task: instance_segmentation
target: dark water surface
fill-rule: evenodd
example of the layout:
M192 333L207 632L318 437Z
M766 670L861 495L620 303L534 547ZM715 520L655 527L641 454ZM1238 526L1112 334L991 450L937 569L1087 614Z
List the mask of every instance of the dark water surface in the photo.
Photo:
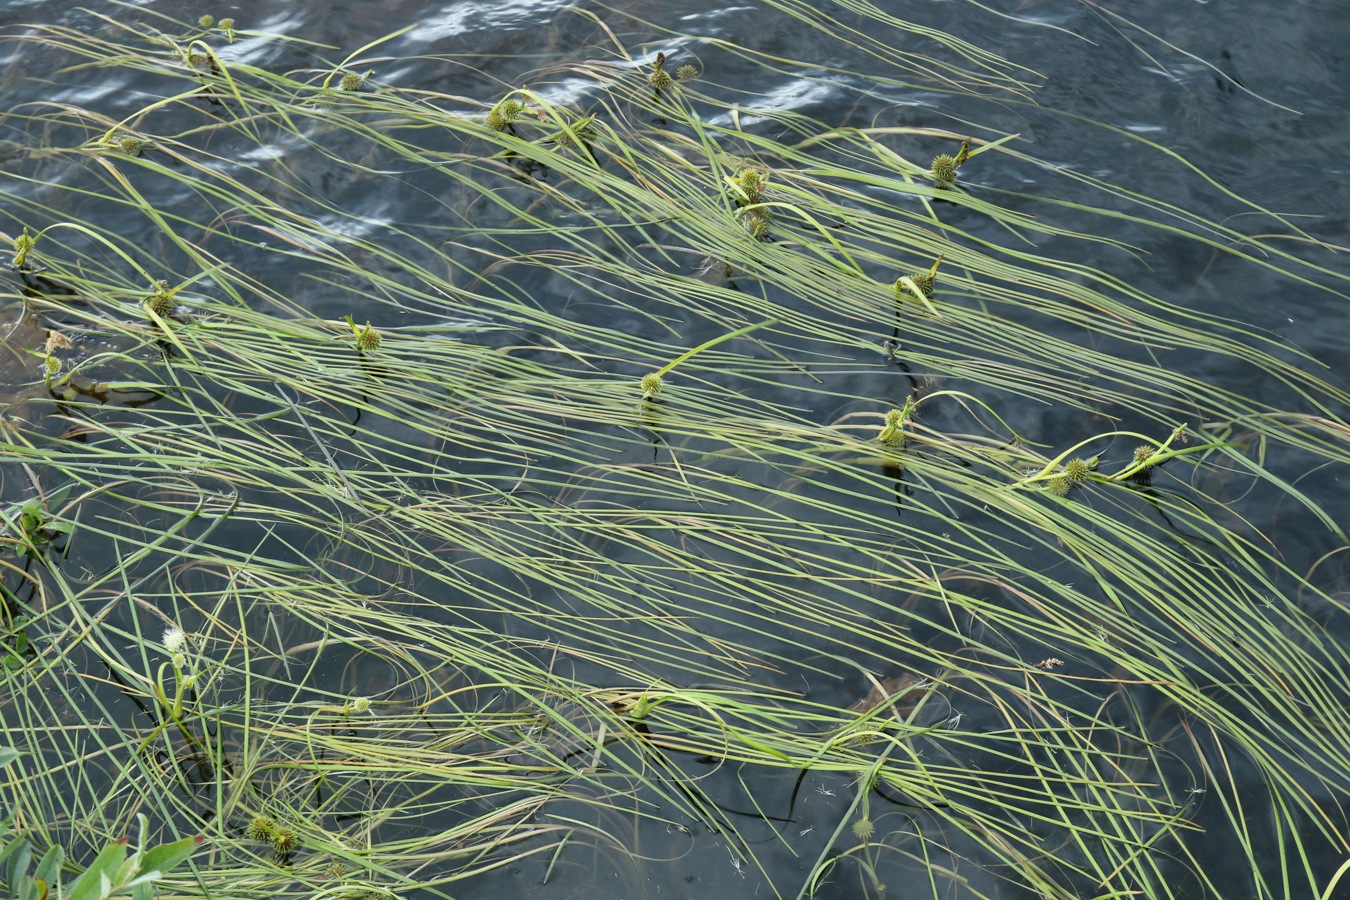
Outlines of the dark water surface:
M1133 188L1197 215L1262 235L1271 224L1233 195L1293 218L1321 243L1350 248L1345 148L1350 138L1350 3L1149 0L1129 5L1128 16L1153 33L1146 34L1093 3L1062 0L990 3L1002 16L961 2L880 2L897 16L962 37L1039 73L1035 105L1008 93L996 99L832 76L833 66L868 73L867 58L836 58L841 46L756 3L619 2L608 12L586 3L499 0L435 3L402 1L138 5L183 17L232 15L242 26L342 48L343 55L407 25L411 29L359 54L351 68L372 70L372 83L489 99L520 83L585 110L590 85L561 76L560 64L615 55L602 28L577 10L595 10L637 60L663 50L674 64L697 61L709 88L759 94L762 109L791 110L837 126L988 127L988 136L1018 132L1031 155L1068 170ZM1134 286L1202 313L1248 323L1280 358L1315 357L1332 383L1350 385L1350 311L1344 296L1287 280L1209 248L1132 222L1136 203L1057 176L1059 226L1102 234L1137 250L1133 254L1105 244L1090 250L1065 239L1063 251ZM738 852L719 835L637 825L623 848L589 847L565 854L545 887L540 884L547 861L532 858L469 883L460 896L733 897L771 895L760 874L742 869ZM693 757L680 760L727 810L747 813L750 793L781 818L796 800L786 842L748 813L737 822L770 873L805 874L852 793L851 781L784 769L777 777L758 773L712 779L714 765ZM358 215L376 238L392 223L410 231L446 227L454 217L455 197L434 197L410 182L401 190L353 179L348 170L281 139L270 151L280 158L305 160L295 170L339 208ZM5 62L4 95L9 107L38 102L79 104L117 120L142 105L135 73L107 70L98 78L27 78L44 64L39 51ZM1340 545L1311 515L1287 502L1270 506L1258 489L1240 506L1252 532L1273 535L1290 570L1304 573ZM1011 385L996 398L1000 414L1027 439L1060 448L1105 430L1102 419L1039 403ZM1297 410L1285 387L1231 359L1170 353L1161 334L1153 354L1172 368L1253 399ZM992 154L962 182L1009 207L1049 215L1039 197L1050 179L1045 168ZM319 317L378 318L384 308L355 309L270 256L252 273ZM650 318L575 296L574 286L542 279L529 285L541 305L555 302L640 339L660 340L664 333ZM317 55L298 46L245 38L230 49L236 60L278 71L318 67ZM0 7L0 27L37 21L89 27L76 4L13 2ZM1298 485L1342 523L1350 523L1349 483L1331 468L1307 474ZM720 39L773 55L818 61L820 71L773 74L720 49ZM967 867L967 896L1019 897L996 872ZM871 383L840 386L841 394L904 397L892 370L878 367ZM867 688L856 679L805 687L812 698L845 706ZM1350 272L1350 258L1293 238L1289 249L1340 275ZM1240 897L1248 882L1241 873L1223 874L1223 847L1199 844L1197 854L1214 865L1214 881ZM953 211L949 223L981 239L1003 243L1008 235L986 220ZM1213 495L1239 497L1250 487L1238 474L1214 474ZM579 801L554 807L551 816L591 822L595 812ZM1059 337L1147 357L1141 349L1124 350L1065 326ZM843 879L820 896L859 897L856 884ZM848 400L814 411L826 422L850 412ZM716 335L706 323L691 323L690 346ZM1112 208L1120 217L1086 216L1071 204ZM819 7L847 24L849 4L820 3ZM1327 566L1320 587L1340 590L1338 572ZM634 868L628 850L654 860L646 869ZM1040 239L1039 252L1056 255L1056 238ZM793 672L774 687L803 689ZM337 145L324 148L335 155L365 151ZM747 114L743 127L772 127ZM161 209L187 197L158 196ZM85 177L53 169L53 179ZM1189 160L1214 180L1196 177ZM0 130L0 141L25 137ZM887 895L906 897L904 883ZM232 147L212 147L225 159ZM1178 229L1196 230L1179 216Z

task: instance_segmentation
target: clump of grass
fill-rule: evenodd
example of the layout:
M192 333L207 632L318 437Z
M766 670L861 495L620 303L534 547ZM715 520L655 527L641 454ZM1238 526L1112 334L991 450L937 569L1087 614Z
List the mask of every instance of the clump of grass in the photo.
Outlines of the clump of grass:
M1339 606L1314 573L1295 571L1251 522L1258 506L1297 506L1334 541L1345 536L1300 480L1347 460L1343 391L1261 336L1034 245L1118 250L1116 200L1131 198L1131 225L1303 281L1328 275L1276 238L1257 238L1135 190L1060 173L1012 135L824 120L763 106L755 86L713 97L677 69L680 88L635 76L627 49L559 71L586 89L585 114L538 88L513 88L484 115L481 100L391 83L338 103L327 87L384 42L342 51L266 39L310 68L264 67L178 35L213 28L126 9L156 26L9 31L76 73L133 69L146 91L111 108L19 107L6 123L51 144L10 174L15 295L82 337L62 355L105 385L154 385L149 405L44 396L6 426L6 453L24 475L6 482L6 613L25 616L2 737L26 752L11 804L48 844L97 849L146 809L171 837L212 829L185 896L306 897L326 867L341 859L343 887L458 894L509 865L642 846L646 828L717 832L765 893L805 894L855 863L864 893L901 880L937 897L969 893L975 865L1026 891L1068 896L1172 890L1174 866L1217 895L1199 857L1217 841L1264 884L1318 885L1299 861L1341 846L1333 797L1346 789ZM832 30L816 5L777 0L767 7L929 89L1015 100L1032 92L1031 73L949 36L925 35L940 51L915 54L906 24L867 9L873 29ZM858 787L806 851L807 873L773 868L760 828L794 842L768 790L786 772ZM1180 356L1245 367L1289 389L1288 409L1244 397L1150 360L1160 333ZM1046 200L950 189L960 165L985 152L1045 173ZM1056 455L1031 442L1044 405L1141 421L1138 432L1087 427ZM417 225L372 218L331 198L364 183L375 197L410 189L433 205ZM815 77L819 65L719 43L718 58ZM901 683L908 688L838 703L842 677ZM1202 780L1224 801L1200 833L1187 791ZM962 149L928 170L907 160L937 135ZM1287 854L1262 855L1245 831L1258 810ZM873 347L890 324L903 351L880 381ZM154 142L154 154L105 152L131 131ZM1106 191L1101 209L1055 197L1068 188ZM896 258L935 262L888 286ZM1071 232L1063 202L1102 227ZM915 825L883 829L882 803ZM655 403L676 368L686 389ZM618 373L642 371L640 404ZM305 175L319 166L337 180L323 191ZM1045 497L1090 483L1070 504ZM190 309L164 327L191 283ZM903 299L934 315L900 315Z

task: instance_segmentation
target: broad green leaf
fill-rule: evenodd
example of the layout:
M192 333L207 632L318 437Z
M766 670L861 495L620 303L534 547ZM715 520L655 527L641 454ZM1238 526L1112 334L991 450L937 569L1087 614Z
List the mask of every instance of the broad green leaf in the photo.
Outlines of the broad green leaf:
M65 900L103 900L112 885L112 875L118 872L127 855L128 847L128 839L124 837L111 842L103 848L90 866L80 875L66 896Z
M190 857L204 840L204 836L194 836L158 846L145 852L141 858L140 873L156 872L167 873Z
M19 884L17 896L19 900L45 900L49 893L49 883L46 879L34 877L35 878L26 878Z
M60 845L53 845L44 855L37 865L34 874L34 878L44 880L50 884L58 883L61 867L64 862L64 851Z
M19 837L0 847L0 864L4 864L5 879L11 884L15 882L21 873L21 869L26 869L27 864L28 842L26 838ZM17 860L23 860L21 868Z

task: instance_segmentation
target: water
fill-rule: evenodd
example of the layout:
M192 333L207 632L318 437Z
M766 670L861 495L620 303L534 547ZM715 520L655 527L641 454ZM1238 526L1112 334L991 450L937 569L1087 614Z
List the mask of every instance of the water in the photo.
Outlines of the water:
M834 65L867 71L868 62L756 3L713 9L706 3L631 3L600 16L636 61L663 51L675 62L698 61L710 92L750 90L761 97L757 112L796 112L841 126L926 127L965 132L978 122L986 139L1017 132L1033 156L1087 176L1126 185L1249 235L1282 229L1232 195L1297 219L1319 241L1346 247L1344 136L1349 84L1341 50L1350 34L1350 10L1305 5L1150 2L1129 11L1157 36L1143 34L1090 3L1021 2L1000 17L957 2L905 4L903 16L993 50L1039 73L1034 103L1007 90L994 100L888 82L866 85L831 74ZM596 88L562 74L561 63L616 59L619 50L582 3L389 3L243 4L199 11L234 16L243 28L284 34L340 52L245 38L231 50L238 62L311 76L383 34L413 28L359 52L349 65L379 85L439 90L482 101L521 83L585 110ZM1146 291L1258 329L1281 359L1321 359L1339 384L1346 374L1347 320L1341 295L1290 283L1216 251L1131 222L1136 203L1056 176L1033 162L989 154L961 174L968 190L1048 219L1048 208L1032 201L1050 185L1065 203L1108 207L1120 217L1089 216L1069 205L1054 212L1054 225L1102 234L1127 246L1083 246L1049 236L1036 238L1039 251L1069 255ZM749 896L766 885L731 839L691 822L686 832L662 822L616 822L577 795L550 808L554 822L578 818L616 837L565 855L541 887L548 859L530 858L476 881L467 896L509 890L533 896ZM468 221L485 231L502 223L500 209L464 210L455 194L433 196L410 177L398 183L355 176L336 159L355 157L376 170L390 162L346 134L314 133L313 146L285 137L244 158L234 146L210 146L225 165L254 170L258 189L277 192L278 205L309 203L271 178L284 169L332 205L295 210L392 243L428 269L442 264L437 239L422 248L399 237L398 230L444 235ZM699 779L769 872L799 884L857 788L847 776L754 771L741 773L690 754L670 753L671 764ZM143 105L136 72L118 68L67 80L43 69L42 51L28 49L7 65L9 103L79 103L116 121ZM1242 499L1250 533L1274 535L1291 570L1301 573L1341 546L1328 531L1290 502L1267 506L1239 474L1215 472L1213 493ZM1014 384L981 392L1026 439L1065 447L1107 427L1101 417L1039 403ZM250 274L316 317L381 320L387 306L352 307L351 296L307 277L304 263L265 255ZM1231 360L1168 350L1165 333L1152 351L1124 350L1274 405L1290 406L1287 387ZM648 314L588 299L563 279L526 274L528 291L545 307L556 303L642 341L663 340L668 329ZM823 657L809 662L837 677L806 682L802 671L765 672L766 687L798 691L813 700L847 706L870 691L858 672ZM829 385L843 396L809 411L820 421L835 421L858 408L851 396L885 397L899 406L911 385L892 368L880 367ZM11 4L0 14L0 26L43 18L78 28L100 28L76 8ZM1300 486L1334 515L1346 510L1343 481L1331 467L1301 476ZM470 624L543 641L549 636L476 608L471 597L446 602ZM818 70L770 72L726 52L716 40L819 64ZM1001 304L998 314L1113 351L1108 339ZM97 173L38 160L25 171L74 188L97 183ZM1010 236L980 216L953 209L945 219L977 238L1005 244ZM968 895L1019 896L993 871L967 865ZM909 834L925 820L901 799L877 820L881 831ZM482 584L513 584L512 574L467 553L453 559ZM1289 239L1285 249L1344 275L1344 259L1304 239ZM717 326L692 315L680 332L690 346L717 335ZM852 873L826 888L822 896L856 896L867 887ZM392 413L380 433L412 443L421 439ZM980 711L957 703L931 712L927 725L964 711L976 728ZM993 603L1007 602L1001 585L972 583L961 587ZM725 611L727 633L754 619L753 604ZM339 560L334 567L385 579L376 562ZM952 148L935 139L905 147L915 160ZM495 477L500 460L466 462L465 475ZM958 408L938 405L928 421L935 427L961 420ZM333 671L344 684L379 684L380 674ZM138 227L140 213L108 208L105 221ZM911 629L944 612L919 598ZM779 826L781 837L749 809L752 795ZM613 561L641 560L631 545L614 542ZM182 251L163 241L155 250L181 269ZM772 131L778 125L746 112L742 127ZM154 198L161 209L192 201L187 192ZM953 639L936 624L922 642L935 647ZM1241 874L1229 882L1216 865L1215 881L1240 896ZM487 333L484 344L510 346L519 335ZM193 125L181 106L163 131ZM846 4L823 4L842 23L853 21ZM406 325L433 325L434 313L424 309ZM259 234L259 241L284 246L286 234ZM1215 178L1208 184L1188 169L1187 159ZM305 441L306 433L292 422L286 440ZM1337 573L1329 563L1319 584L1335 585ZM472 270L480 261L468 252L455 261ZM766 640L765 653L799 653ZM843 593L821 597L822 604L855 600ZM913 50L939 56L937 45L919 42ZM1178 229L1195 232L1194 220L1177 216ZM472 310L454 310L453 322L471 321ZM869 264L869 276L886 282L889 273ZM569 225L562 209L539 213ZM635 466L648 450L625 448ZM701 37L676 40L665 29ZM359 227L333 211L357 214ZM98 6L116 18L132 12ZM630 850L652 861L635 866Z

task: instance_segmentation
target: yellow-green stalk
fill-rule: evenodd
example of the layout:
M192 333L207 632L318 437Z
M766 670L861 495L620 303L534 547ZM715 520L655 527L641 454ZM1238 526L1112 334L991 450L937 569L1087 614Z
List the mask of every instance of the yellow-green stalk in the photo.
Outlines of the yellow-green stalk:
M643 376L641 380L642 395L644 400L649 400L663 388L663 377L681 363L699 353L725 341L778 322L777 318L770 318L757 323L751 324L714 338L685 352L657 371Z

